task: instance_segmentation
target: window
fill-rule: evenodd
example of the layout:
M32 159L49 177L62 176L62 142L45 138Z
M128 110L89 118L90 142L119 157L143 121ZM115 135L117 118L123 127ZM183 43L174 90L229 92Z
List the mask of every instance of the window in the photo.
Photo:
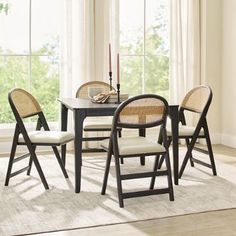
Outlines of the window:
M12 123L14 120L8 101L7 95L10 90L15 87L21 87L32 93L39 101L49 121L58 121L58 116L59 106L57 100L59 93L59 60L60 36L61 8L62 0L6 0L0 2L0 27L1 31L0 44L0 107L0 123Z
M130 95L135 95L143 93L153 93L162 95L168 99L169 97L169 34L168 30L169 20L169 0L120 0L120 41L121 75L121 89L122 93L127 93Z

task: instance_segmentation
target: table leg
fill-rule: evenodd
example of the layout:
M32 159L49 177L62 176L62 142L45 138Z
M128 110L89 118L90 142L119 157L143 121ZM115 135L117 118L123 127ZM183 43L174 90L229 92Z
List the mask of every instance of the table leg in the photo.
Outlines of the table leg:
M74 126L75 134L74 145L75 163L75 192L78 193L80 192L81 186L81 176L82 158L82 146L83 128L83 122L86 116L85 112L75 109L74 112Z
M67 131L67 127L68 115L68 108L64 105L62 103L61 108L61 130L63 131ZM65 144L61 146L61 153L62 161L65 167L66 153L66 144Z
M146 129L139 129L139 136L144 137L146 136ZM143 156L140 156L140 163L141 165L145 165L145 155L141 155Z
M178 185L178 178L179 160L179 151L178 134L179 136L178 131L179 133L178 126L179 121L178 112L178 106L176 105L177 106L172 106L170 110L171 123L172 133L172 139L173 157L173 161L174 177L174 181L175 185Z

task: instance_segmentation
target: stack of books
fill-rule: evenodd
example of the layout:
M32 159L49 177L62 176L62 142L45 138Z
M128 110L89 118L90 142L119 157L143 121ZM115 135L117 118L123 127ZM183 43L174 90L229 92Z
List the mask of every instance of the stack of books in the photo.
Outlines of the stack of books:
M111 94L107 100L106 99L106 103L117 103L118 102L118 98L117 94ZM129 97L129 95L127 94L120 94L120 102L122 102L128 99Z

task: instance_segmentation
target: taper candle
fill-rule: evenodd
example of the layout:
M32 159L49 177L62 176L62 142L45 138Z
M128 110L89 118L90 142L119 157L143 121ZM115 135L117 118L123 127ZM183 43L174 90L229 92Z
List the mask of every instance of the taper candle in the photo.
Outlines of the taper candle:
M109 72L112 72L111 65L111 44L109 42Z
M117 55L117 84L120 84L120 66L119 63L120 65L119 60L119 52Z

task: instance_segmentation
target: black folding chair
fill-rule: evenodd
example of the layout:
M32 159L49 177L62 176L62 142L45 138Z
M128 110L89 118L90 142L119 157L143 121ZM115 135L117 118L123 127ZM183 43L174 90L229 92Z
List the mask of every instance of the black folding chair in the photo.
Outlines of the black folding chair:
M111 131L112 123L112 117L104 116L106 117L90 117L85 119L83 128L85 132L86 133L90 133L95 132L99 133L104 132L109 132ZM96 89L99 94L99 92L108 93L110 90L110 85L104 82L100 81L92 81L86 83L79 87L79 88L76 93L76 97L79 98L89 99L91 89ZM94 136L90 137L86 137L84 134L83 140L84 142L97 141L95 142L100 141L110 137L109 136L99 135ZM100 148L90 148L86 147L88 148L83 148L82 152L104 152L104 150ZM119 131L119 135L121 135L121 131ZM114 88L111 89L115 90Z
M16 120L16 124L12 147L9 162L7 173L6 175L5 186L8 186L10 178L19 174L27 170L27 175L30 175L31 168L33 163L34 163L45 189L49 189L48 185L41 167L36 154L36 146L51 146L62 171L65 177L68 178L68 176L58 151L57 146L66 145L64 144L74 139L74 135L70 132L54 131L50 131L49 127L42 110L39 104L35 98L31 94L24 90L19 88L15 88L10 92L8 97L10 105ZM37 123L35 131L28 131L24 123L24 118L34 117L32 116L37 116ZM29 165L15 172L11 173L13 164L14 163L29 157ZM29 153L23 155L19 157L15 157L16 150L18 145L26 145ZM41 130L42 127L45 130Z
M104 140L101 146L108 152L104 177L102 190L102 194L105 194L112 155L114 156L116 170L117 184L119 203L120 207L124 207L123 199L148 195L169 193L169 197L172 202L174 199L173 188L171 176L171 169L168 148L166 144L167 140L166 129L166 119L168 111L168 103L163 97L155 95L140 95L129 99L122 103L117 109L114 115L111 135L109 140ZM157 156L154 165L153 170L149 172L128 174L121 174L119 158L141 157L139 156ZM163 146L157 141L151 141L146 137L137 136L133 137L118 137L118 128L143 129L160 126L159 140L163 140ZM123 192L122 187L122 180L138 179L139 178L151 178L151 182L148 190L132 192ZM167 175L168 184L168 188L156 189L154 191L154 184L156 176L162 176ZM167 170L157 170L157 166L160 154L161 156L162 154L166 162Z
M212 100L212 91L210 87L202 85L194 88L187 93L183 100L181 105L179 109L179 139L184 139L186 143L187 147L187 151L180 169L179 178L181 178L188 161L188 159L193 167L195 162L196 163L212 169L213 175L217 175L216 169L212 147L210 137L206 116ZM191 112L199 115L197 123L195 127L187 126L186 121L185 111ZM193 157L192 151L195 150L203 153L209 155L210 163L203 162L203 161ZM207 146L207 150L195 146L198 139L205 139ZM169 146L172 140L172 132L168 129L168 144ZM161 167L163 160L160 160L158 167L159 168Z

